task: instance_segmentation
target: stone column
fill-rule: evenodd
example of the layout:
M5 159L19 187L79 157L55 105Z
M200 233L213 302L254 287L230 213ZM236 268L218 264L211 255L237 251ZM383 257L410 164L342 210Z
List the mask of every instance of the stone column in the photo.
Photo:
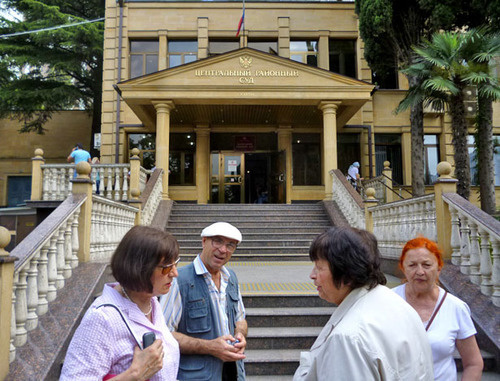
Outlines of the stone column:
M133 198L131 194L133 189L135 189L140 193L140 160L139 156L140 150L134 147L131 151L132 157L128 160L130 160L130 192L129 199Z
M169 198L168 192L169 164L169 145L170 123L170 112L174 107L174 103L171 101L166 101L162 102L153 102L157 114L156 115L156 167L164 169L162 181L163 185L162 194L162 200L168 200Z
M327 70L329 70L329 31L320 31L319 37L318 48L318 67Z
M384 180L385 180L387 187L384 187L384 188L386 203L389 203L394 201L394 193L390 190L393 188L392 175L392 170L390 167L390 162L388 161L384 161L383 166L384 164L384 168L382 173L386 176Z
M14 265L15 257L9 256L9 253L5 249L10 242L11 236L10 232L5 227L0 227L0 380L5 379L9 371L10 343L11 335L12 302Z
M208 125L199 125L195 128L196 136L196 177L195 181L197 190L197 200L198 204L205 204L208 202L210 193L210 170L209 166L210 160L210 129Z
M209 42L208 33L208 17L198 17L198 59L202 59L208 57L208 46Z
M163 70L167 68L167 53L168 49L167 48L168 44L167 35L167 31L165 30L160 30L159 32L158 30L159 41L159 45L158 66L158 70Z
M323 113L323 180L325 188L325 200L331 200L333 195L332 188L332 180L330 174L329 175L330 170L337 169L337 128L336 113L340 102L330 101L321 101L319 107L319 108Z
M443 200L442 195L445 193L456 193L456 184L458 181L450 176L452 169L452 167L450 163L443 161L438 164L437 171L439 177L434 184L434 188L436 212L437 241L443 251L443 255L444 259L451 259L452 248L451 247L451 216L448 204Z
M90 163L86 162L81 162L76 165L77 176L76 179L72 179L72 190L73 194L86 194L86 201L81 206L78 223L78 233L79 245L78 258L80 263L90 261L91 218L92 210L92 181L89 176L91 171Z
M367 188L365 192L366 196L366 199L364 200L365 212L365 229L368 231L373 233L373 217L372 212L368 209L371 207L376 206L378 205L378 201L375 197L375 193L376 193L374 188Z
M286 58L290 58L290 17L278 17L278 52L279 56Z
M291 205L292 187L292 130L291 126L279 126L278 133L278 151L285 151L285 175L286 185L285 183L286 191L286 203Z
M41 165L45 163L43 156L44 152L42 149L39 148L35 150L35 156L32 160L32 178L31 197L31 201L38 201L42 200L43 188L43 173L41 167Z

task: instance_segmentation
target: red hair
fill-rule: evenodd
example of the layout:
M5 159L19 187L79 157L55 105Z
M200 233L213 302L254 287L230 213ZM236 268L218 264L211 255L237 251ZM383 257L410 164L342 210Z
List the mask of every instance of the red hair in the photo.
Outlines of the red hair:
M424 237L417 237L407 242L403 248L402 253L399 260L399 269L403 272L403 263L406 256L407 251L414 249L423 248L427 249L430 252L436 257L438 264L438 268L441 269L444 263L442 256L442 251L438 247L437 243Z

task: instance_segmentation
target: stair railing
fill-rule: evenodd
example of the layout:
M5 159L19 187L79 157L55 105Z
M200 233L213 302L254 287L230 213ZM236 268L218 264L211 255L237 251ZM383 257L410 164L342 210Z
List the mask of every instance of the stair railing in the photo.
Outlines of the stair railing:
M141 208L140 225L151 225L155 214L158 207L162 198L162 193L163 185L162 181L163 175L162 177L163 170L157 168L153 173L144 191L141 195L140 200L141 204Z
M333 201L335 201L343 214L351 226L363 229L365 228L365 219L364 202L360 195L348 181L343 173L338 169L329 171L332 178Z

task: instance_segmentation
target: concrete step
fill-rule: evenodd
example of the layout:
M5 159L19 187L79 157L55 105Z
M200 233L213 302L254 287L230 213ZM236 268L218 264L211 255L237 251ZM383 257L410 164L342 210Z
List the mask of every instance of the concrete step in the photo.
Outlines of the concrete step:
M248 240L245 236L243 242L238 245L238 250L243 248L258 247L309 247L313 239L312 238L300 239L286 239L287 237L276 238L268 239L256 239ZM201 237L196 237L193 239L181 239L177 236L177 240L180 246L185 248L194 247L201 247Z
M309 249L308 244L303 246L293 247L274 246L266 247L258 247L248 248L242 247L237 249L238 255L248 254L249 255L262 255L285 254L301 254L307 256ZM196 254L201 251L201 247L182 247L181 245L180 252L181 255L188 254Z
M284 307L280 308L246 308L246 318L249 327L293 327L316 326L323 327L329 319L333 311L333 307L319 307L315 308L303 307Z
M246 373L250 376L264 376L268 377L276 375L282 376L285 375L293 375L299 364L300 355L301 349L287 349L285 350L247 350L246 353L245 367Z
M302 349L311 347L321 331L322 327L250 327L249 330L247 340L247 348L250 349L266 350L271 349L277 350L290 349Z
M321 234L324 230L320 229L310 232L298 231L300 232L293 232L282 230L275 233L267 231L263 232L250 232L240 229L243 236L243 243L254 241L266 242L280 239L284 239L292 241L303 240L313 240L317 235ZM201 236L200 238L201 231L197 231L192 233L186 233L181 229L176 229L175 233L170 229L168 230L175 235L178 241L201 241Z
M244 240L247 234L253 234L258 236L268 234L274 235L275 234L288 234L292 235L297 234L319 234L328 229L330 225L319 225L306 226L298 225L294 226L290 224L270 227L266 226L263 227L262 224L255 224L251 226L243 226L238 225L238 229L242 232ZM206 225L201 224L197 227L194 222L188 226L182 226L167 224L165 229L176 236L179 234L191 234L199 237L202 230Z
M317 229L320 228L328 228L330 225L328 220L296 219L265 220L259 219L252 220L243 217L240 219L211 219L195 218L183 221L175 221L169 220L166 226L167 230L172 227L179 228L187 227L192 228L198 228L200 232L205 227L210 224L218 221L222 221L230 223L242 230L249 228L265 229L272 228L287 228L299 229L302 227L309 225L313 228Z
M332 306L331 304L318 297L316 291L314 294L308 295L270 295L248 296L243 295L243 301L246 308L271 308L286 307L295 308L299 307L303 308L322 307L328 308Z

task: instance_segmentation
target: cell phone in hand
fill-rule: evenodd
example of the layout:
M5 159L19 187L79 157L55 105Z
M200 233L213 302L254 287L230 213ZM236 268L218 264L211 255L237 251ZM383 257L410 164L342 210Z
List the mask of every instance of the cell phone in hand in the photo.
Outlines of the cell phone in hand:
M143 336L143 349L144 349L151 345L155 340L156 339L155 334L154 332L145 332Z

